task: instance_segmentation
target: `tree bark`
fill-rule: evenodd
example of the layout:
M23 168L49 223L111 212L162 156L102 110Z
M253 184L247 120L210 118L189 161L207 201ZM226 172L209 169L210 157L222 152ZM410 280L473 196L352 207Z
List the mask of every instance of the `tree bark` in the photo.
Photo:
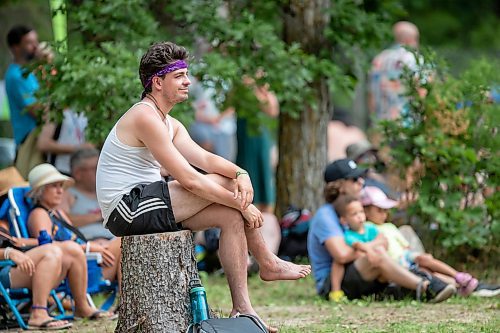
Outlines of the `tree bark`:
M328 85L324 76L311 84L316 94L313 103L305 106L298 119L283 113L280 116L279 145L279 162L277 170L277 215L281 216L288 205L292 204L315 211L323 201L323 171L327 161L327 128L331 115L331 110ZM290 0L284 8L284 39L287 44L299 43L304 51L311 54L319 55L320 51L329 47L324 34L324 30L329 23L330 11L330 0Z
M198 274L194 255L191 231L181 231L179 232L122 237L122 276L121 297L118 323L115 332L185 332L191 320L189 297L189 281L193 278L198 278Z

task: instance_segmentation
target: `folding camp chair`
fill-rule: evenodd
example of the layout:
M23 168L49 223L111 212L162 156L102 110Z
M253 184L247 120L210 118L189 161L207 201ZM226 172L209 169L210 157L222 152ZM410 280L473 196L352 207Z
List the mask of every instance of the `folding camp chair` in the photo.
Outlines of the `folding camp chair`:
M34 206L32 200L26 195L30 191L30 187L14 187L8 190L8 196L0 208L0 219L4 219L8 220L9 224L10 233L16 237L30 238L27 225L29 215ZM91 295L106 292L110 293L101 307L102 310L108 310L113 305L117 292L117 283L113 283L102 278L102 271L99 265L102 261L101 253L90 253L87 255L88 277L88 285L87 289L89 304L94 305ZM55 290L64 294L63 298L67 296L71 297L69 285L65 279L62 284Z
M10 288L5 288L0 282L0 307L6 307L5 311L2 311L3 319L9 321L12 319L16 321L19 326L23 329L28 329L24 316L20 312L21 308L31 303L31 291L26 288L20 288L16 289ZM53 298L55 303L55 307L60 314L54 318L58 319L66 319L65 312L62 304L58 298L55 291L51 290L50 294ZM15 266L14 262L7 260L0 260L0 270L7 266Z

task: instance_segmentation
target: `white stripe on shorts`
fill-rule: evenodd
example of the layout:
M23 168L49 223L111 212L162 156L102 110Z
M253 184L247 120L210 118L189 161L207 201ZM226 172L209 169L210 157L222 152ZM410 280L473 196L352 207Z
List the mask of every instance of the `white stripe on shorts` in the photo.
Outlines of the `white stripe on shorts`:
M131 211L129 207L121 200L116 207L118 212L127 223L132 223L133 219L147 212L152 211L158 209L166 209L170 208L164 203L164 201L158 198L152 198L139 203L139 208L135 211Z

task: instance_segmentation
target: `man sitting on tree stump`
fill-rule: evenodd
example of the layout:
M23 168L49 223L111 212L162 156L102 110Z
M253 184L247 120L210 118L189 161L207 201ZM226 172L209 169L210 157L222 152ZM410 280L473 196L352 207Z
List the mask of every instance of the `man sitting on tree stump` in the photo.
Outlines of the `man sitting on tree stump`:
M280 260L267 248L260 231L263 221L262 213L252 204L253 188L247 172L230 162L201 148L190 137L185 127L169 114L175 104L185 101L188 97L189 81L186 61L188 54L184 48L170 42L163 42L152 45L141 59L139 73L144 90L141 101L133 105L117 122L106 139L99 160L97 172L97 194L106 227L116 236L136 235L174 231L185 229L197 231L215 227L221 229L219 254L230 288L233 305L231 316L238 313L257 315L250 302L247 286L247 250L251 252L260 266L260 276L264 281L301 279L310 273L310 265L298 265ZM175 180L168 183L162 180L164 175L171 175ZM196 171L192 165L209 173L204 175Z

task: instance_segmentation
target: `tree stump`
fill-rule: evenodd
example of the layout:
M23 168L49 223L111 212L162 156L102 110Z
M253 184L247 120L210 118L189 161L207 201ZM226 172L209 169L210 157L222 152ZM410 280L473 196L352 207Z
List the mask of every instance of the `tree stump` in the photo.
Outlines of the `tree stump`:
M189 296L189 280L198 276L191 232L186 230L178 232L122 237L122 284L118 323L115 332L185 332L191 319Z

